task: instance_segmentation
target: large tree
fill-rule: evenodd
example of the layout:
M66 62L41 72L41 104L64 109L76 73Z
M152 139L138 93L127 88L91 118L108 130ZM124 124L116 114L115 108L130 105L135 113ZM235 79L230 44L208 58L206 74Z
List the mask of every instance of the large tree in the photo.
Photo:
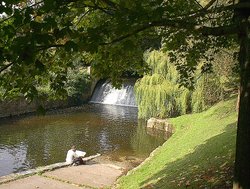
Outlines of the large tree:
M141 55L148 48L157 48L160 40L163 48L168 51L172 61L176 64L178 69L182 76L181 81L184 85L191 86L194 73L199 60L206 60L203 66L203 71L211 71L213 54L220 49L238 44L239 46L238 59L240 71L240 104L238 120L237 147L236 151L234 188L250 188L250 116L250 85L249 44L249 26L250 4L249 0L205 0L201 1L197 0L6 0L0 2L0 91L6 96L10 96L16 93L21 93L28 98L32 99L38 94L37 85L49 84L51 88L62 95L68 67L73 66L70 56L74 53L81 52L83 65L91 65L95 73L100 77L109 77L116 83L127 72L140 74L147 71Z

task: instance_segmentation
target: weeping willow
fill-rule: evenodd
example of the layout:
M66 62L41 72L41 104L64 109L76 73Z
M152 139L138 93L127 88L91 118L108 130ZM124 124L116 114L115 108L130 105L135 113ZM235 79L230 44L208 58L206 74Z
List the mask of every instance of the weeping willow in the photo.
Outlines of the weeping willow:
M237 92L237 84L236 86L238 76L233 73L232 69L234 65L233 59L231 59L221 53L218 56L215 60L212 73L205 73L201 74L202 61L199 65L196 72L196 81L194 85L195 89L191 91L178 85L179 74L174 65L169 63L167 53L159 51L152 51L145 54L145 59L152 71L136 82L135 87L135 91L139 112L139 118L159 117L160 118L170 117L188 113L189 112L199 112L203 111L215 103L226 98L230 94Z
M190 91L183 87L179 87L178 82L179 75L174 65L169 62L166 53L158 51L153 51L145 54L145 59L151 69L151 73L145 76L136 82L135 87L136 100L138 105L139 113L139 118L159 117L160 118L174 116L187 113L190 105Z

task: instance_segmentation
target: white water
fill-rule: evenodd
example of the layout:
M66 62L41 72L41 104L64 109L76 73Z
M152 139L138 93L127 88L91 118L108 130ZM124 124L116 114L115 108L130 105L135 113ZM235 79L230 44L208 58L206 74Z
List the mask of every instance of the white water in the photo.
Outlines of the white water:
M96 85L96 86L90 102L95 103L108 104L115 105L130 106L137 107L135 99L134 90L134 85L135 81L128 81L124 82L121 88L119 89L114 88L110 82L106 81L105 82L101 81Z

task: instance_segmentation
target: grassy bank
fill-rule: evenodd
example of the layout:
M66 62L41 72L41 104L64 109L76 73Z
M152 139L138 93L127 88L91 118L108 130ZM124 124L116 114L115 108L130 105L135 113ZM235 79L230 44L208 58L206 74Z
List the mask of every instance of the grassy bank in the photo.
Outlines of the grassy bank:
M236 98L232 98L232 99L219 103L208 110L201 113L181 116L170 120L174 125L176 129L175 134L166 142L154 152L152 156L145 161L143 165L132 171L126 176L124 176L118 180L117 184L118 188L130 189L143 188L160 188L164 189L185 188L229 188L232 184L232 175L235 150L236 127L237 115L235 109Z

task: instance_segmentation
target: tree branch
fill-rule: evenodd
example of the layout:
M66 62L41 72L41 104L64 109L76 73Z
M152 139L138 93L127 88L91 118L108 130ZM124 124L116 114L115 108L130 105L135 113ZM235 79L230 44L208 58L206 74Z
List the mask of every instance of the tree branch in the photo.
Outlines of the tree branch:
M212 9L209 9L216 0L211 0L205 7L197 11L194 11L184 14L173 17L171 18L174 19L184 19L195 18L209 14L217 12L217 13L223 11L232 11L236 9L244 10L248 10L250 13L250 2L246 2L228 5L229 6L222 6L216 7Z
M112 16L113 14L110 12L113 10L109 9L106 9L102 7L97 4L94 3L93 5L87 5L83 3L81 4L84 5L79 8L89 8L93 10L99 10L103 12L108 15Z
M232 25L213 27L201 26L197 25L194 23L187 22L182 20L170 20L164 19L166 20L154 21L141 27L137 29L136 29L130 33L127 34L122 36L115 39L110 42L106 43L102 43L99 45L107 45L115 43L123 40L134 35L143 31L150 28L155 27L166 27L173 28L190 30L195 31L198 33L200 33L205 36L210 36L208 35L215 36L232 35L240 33L240 31L238 25ZM250 23L247 24L250 26Z
M52 45L42 46L44 45L36 46L37 50L38 51L47 50L45 49L54 48L63 47L66 45L62 44L50 44Z
M79 16L78 20L75 25L75 29L77 26L86 15L92 11L88 10L87 11Z
M102 0L102 2L115 9L117 9L118 5L115 3L109 0Z
M0 69L0 73L1 73L9 67L15 63L13 62L10 63L6 65L2 68Z
M106 45L113 44L117 42L119 42L136 34L141 32L142 31L143 31L151 27L152 27L149 23L148 25L142 26L142 27L137 29L132 32L122 36L115 39L110 42L106 43L102 43L99 45Z
M208 35L216 36L220 36L231 35L239 33L239 29L237 25L230 25L228 26L211 27L201 26L202 27L198 26L195 26L194 29L195 30L205 36L210 36Z
M95 3L94 4L93 8L99 9L100 10L105 13L109 15L114 15L112 13L108 12L109 11L99 6Z
M38 5L44 2L45 1L40 1L24 8L21 10L19 11L22 12L24 11L28 8L30 8ZM4 23L4 22L9 20L10 19L15 15L13 14L8 17L0 21L0 24Z
M61 44L51 44L53 45L45 46L35 46L39 49L36 51L40 51L55 47L56 48L65 46ZM0 69L0 73L1 73L8 68L14 64L14 62L12 62L6 65L1 68Z
M208 9L213 5L215 1L218 1L216 0L211 0L204 8L204 9Z

